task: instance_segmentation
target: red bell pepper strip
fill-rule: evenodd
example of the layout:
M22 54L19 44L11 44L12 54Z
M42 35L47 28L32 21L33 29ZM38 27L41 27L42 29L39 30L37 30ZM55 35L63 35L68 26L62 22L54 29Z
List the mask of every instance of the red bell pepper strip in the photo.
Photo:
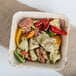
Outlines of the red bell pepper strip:
M31 54L29 53L24 51L20 52L23 54L21 55L27 55L29 61L30 60L32 63L33 61L29 55Z
M57 34L66 35L67 35L67 32L66 32L62 30L57 28L58 27L52 26L50 28L51 31Z
M46 20L45 22L44 29L46 29L49 23L49 20Z
M40 25L41 24L47 20L45 19L41 19L43 20L40 20L35 23L35 27L39 27Z
M31 55L27 52L23 51L22 52L21 51L22 55Z
M48 30L50 21L54 20L52 19L54 18L49 18L51 19L47 19L45 22L44 29L46 32Z
M40 20L35 23L35 27L39 27L42 23L46 23L44 25L44 29L47 28L47 27L49 23L49 22L53 20L53 18L49 18L51 19L44 19Z
M39 31L41 32L44 28L44 24L42 24L44 23L40 24Z
M52 21L53 19L54 18L50 18L49 21Z
M44 29L44 24L42 24L44 23L40 24L40 26L37 31L35 35L36 36L38 36L40 32Z
M28 56L28 61L29 59L32 63L33 61L29 55Z

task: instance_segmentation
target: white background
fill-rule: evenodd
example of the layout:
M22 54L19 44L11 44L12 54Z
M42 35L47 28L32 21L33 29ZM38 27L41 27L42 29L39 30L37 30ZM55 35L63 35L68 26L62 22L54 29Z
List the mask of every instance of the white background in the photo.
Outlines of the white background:
M42 11L52 12L57 13L61 13L66 15L69 19L71 24L74 24L72 25L76 26L76 0L17 0L20 1L26 4L35 8L37 8ZM8 50L9 49L6 49L0 46L0 76L37 76L35 75L39 76L43 76L41 75L46 76L61 76L59 75L58 74L58 73L54 71L44 69L44 70L39 69L35 68L30 68L32 69L26 68L28 69L24 68L26 69L22 68L21 69L19 68L15 68L11 66L8 62L8 52L7 54Z
M76 27L76 0L17 0L23 3L38 9L42 11L44 11L56 13L60 13L66 15L69 19L71 24L75 25Z

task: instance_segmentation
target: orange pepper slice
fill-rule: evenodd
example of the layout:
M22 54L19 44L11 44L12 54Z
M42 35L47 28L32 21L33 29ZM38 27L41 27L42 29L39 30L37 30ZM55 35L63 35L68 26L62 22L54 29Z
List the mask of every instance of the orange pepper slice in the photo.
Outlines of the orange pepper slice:
M52 37L56 39L56 44L60 45L62 41L62 40L61 36L57 35Z
M35 34L37 31L37 29L34 30L28 33L24 36L26 39L32 38Z
M19 49L19 44L20 38L22 31L22 29L20 28L18 28L16 33L15 40L17 46Z

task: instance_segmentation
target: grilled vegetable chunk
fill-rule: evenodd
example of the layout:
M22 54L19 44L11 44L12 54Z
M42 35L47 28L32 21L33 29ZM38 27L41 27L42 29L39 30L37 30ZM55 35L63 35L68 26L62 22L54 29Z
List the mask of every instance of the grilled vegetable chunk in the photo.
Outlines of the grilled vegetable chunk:
M42 63L45 63L45 59L44 58L41 54L41 52L39 48L37 48L36 51L38 57L38 61Z
M34 49L39 47L39 46L38 42L34 39L30 39L29 42L29 50Z
M59 51L57 50L52 52L51 52L49 56L52 63L57 63L55 62L59 60L60 58L61 60L61 55Z
M44 48L40 47L40 50L45 60L46 59L47 61L48 57L46 53L46 50Z
M41 31L41 35L40 33L38 37L37 35L37 38L36 38L39 44L41 45L43 41L45 41L48 37L49 39L49 35L47 34L43 31Z
M54 26L60 29L60 20L59 19L55 19L51 21L50 20L50 25Z
M20 54L16 51L14 51L14 54L18 61L21 61L19 62L24 63L25 61L25 59L19 55Z
M35 61L37 60L37 57L34 51L35 50L30 50L30 55L32 60Z
M56 42L56 39L55 38L51 38L44 32L42 32L37 38L38 43L47 51L52 52L50 51L54 51L54 46Z
M22 50L26 50L24 51L28 52L28 43L27 39L23 37L22 40L22 42L20 44L20 49Z

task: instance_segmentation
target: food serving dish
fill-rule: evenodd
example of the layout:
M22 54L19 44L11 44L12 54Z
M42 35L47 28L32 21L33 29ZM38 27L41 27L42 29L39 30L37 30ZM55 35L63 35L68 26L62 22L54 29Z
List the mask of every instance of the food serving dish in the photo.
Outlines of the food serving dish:
M22 67L26 66L27 68L27 66L31 67L29 66L33 67L48 68L59 70L59 69L63 68L67 60L67 52L68 42L69 28L70 23L69 22L67 18L65 18L67 17L61 14L46 13L44 12L27 12L29 11L25 12L21 11L19 12L17 12L13 17L11 29L11 36L10 40L9 53L9 60L11 64L15 66ZM41 63L43 64L36 62L32 62L28 61L24 63L20 63L16 58L15 59L14 52L17 46L17 42L15 36L16 38L16 33L18 28L19 22L24 19L28 18L30 18L35 21L33 22L37 22L34 20L38 20L36 21L45 19L49 20L50 19L56 19L57 23L58 23L58 20L57 19L61 20L64 20L60 22L62 22L62 26L60 25L62 29L63 30L67 33L66 36L62 35L61 34L61 39L62 41L60 47L61 56L59 57L61 57L59 61L56 63L52 60L52 62L51 60L52 64L45 64ZM46 51L48 49L49 50L46 46L38 45L41 47L42 46ZM49 23L52 25L55 23L53 23L55 20L54 21ZM55 33L56 36L56 33L58 34L60 34L56 32ZM38 40L37 40L38 42L40 41ZM22 48L21 45L20 48ZM65 25L64 23L65 21ZM45 36L44 34L43 36ZM58 28L59 30L59 27Z

